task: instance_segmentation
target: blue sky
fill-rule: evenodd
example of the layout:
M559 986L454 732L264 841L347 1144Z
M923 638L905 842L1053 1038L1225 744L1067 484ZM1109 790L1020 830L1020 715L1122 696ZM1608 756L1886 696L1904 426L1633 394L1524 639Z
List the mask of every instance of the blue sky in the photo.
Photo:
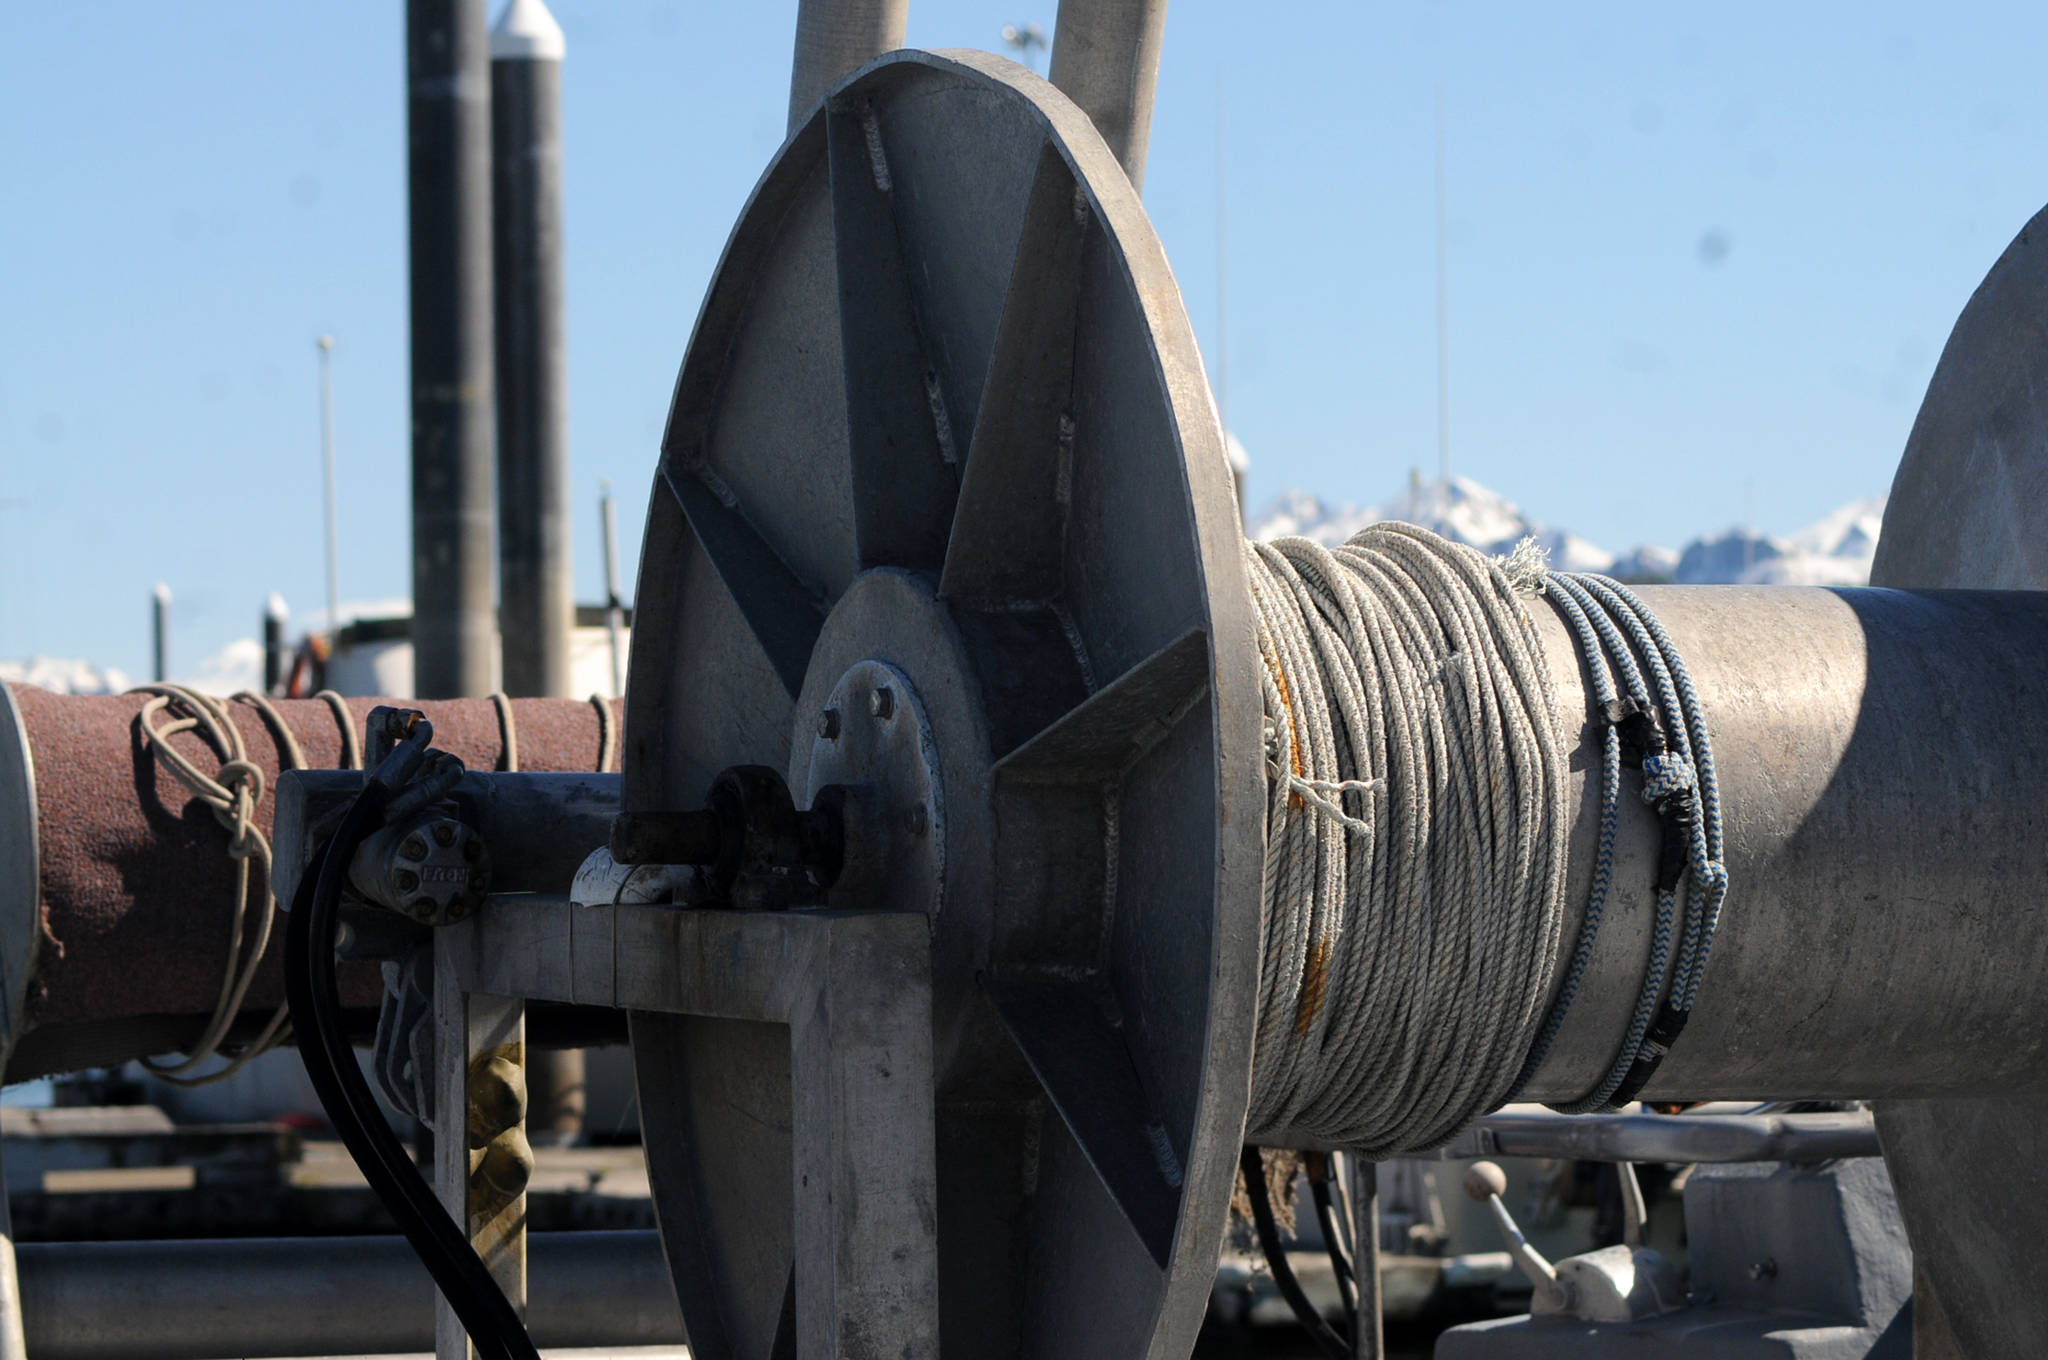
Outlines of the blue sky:
M1175 0L1169 19L1146 196L1214 370L1217 94L1227 102L1230 414L1253 458L1252 501L1295 486L1344 500L1384 500L1435 457L1433 130L1438 89L1447 107L1454 464L1530 510L1616 550L1749 521L1785 533L1854 496L1882 494L1953 318L1996 255L2048 196L2048 12L2037 6L1268 4ZM267 592L315 609L321 595L315 336L335 334L344 597L402 596L408 588L405 217L402 5L67 3L0 6L0 658L51 652L144 671L148 588L166 579L178 594L177 667L254 630ZM596 484L617 484L629 576L670 386L710 271L737 209L780 141L795 5L557 0L569 45L566 82L571 409L581 597L599 594ZM1053 23L1051 0L914 0L915 46L997 46L1005 22Z

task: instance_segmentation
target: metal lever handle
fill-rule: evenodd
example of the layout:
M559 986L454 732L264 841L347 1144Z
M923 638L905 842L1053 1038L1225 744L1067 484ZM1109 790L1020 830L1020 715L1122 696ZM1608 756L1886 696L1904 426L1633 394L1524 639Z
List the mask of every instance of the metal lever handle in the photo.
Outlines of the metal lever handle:
M1528 1242L1501 1199L1507 1183L1504 1172L1497 1164L1489 1161L1478 1161L1470 1167L1463 1183L1468 1195L1489 1208L1514 1260L1530 1281L1537 1295L1562 1303L1564 1290L1558 1282L1553 1265Z

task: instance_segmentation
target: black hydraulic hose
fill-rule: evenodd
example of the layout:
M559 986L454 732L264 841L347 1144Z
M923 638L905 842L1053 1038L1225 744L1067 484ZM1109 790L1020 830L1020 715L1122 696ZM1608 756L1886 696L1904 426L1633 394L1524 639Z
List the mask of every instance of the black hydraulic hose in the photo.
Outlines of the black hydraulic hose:
M449 1216L379 1112L341 1024L341 1004L334 949L339 900L349 861L362 841L380 826L393 789L379 777L393 765L386 761L347 810L314 875L305 877L288 918L285 975L287 1003L305 1067L328 1117L376 1195L389 1212L462 1323L482 1360L540 1360L519 1316L458 1225ZM460 1112L443 1112L444 1137L464 1137ZM431 728L422 720L407 744L417 742L413 755L431 739Z
M1311 1196L1346 1316L1355 1319L1358 1312L1358 1291L1352 1262L1340 1234L1326 1164L1322 1174L1310 1174L1309 1181Z
M1309 1336L1330 1360L1351 1360L1352 1349L1348 1341L1333 1329L1308 1298L1286 1258L1268 1193L1263 1159L1259 1148L1247 1145L1241 1155L1240 1166L1258 1238L1277 1287Z

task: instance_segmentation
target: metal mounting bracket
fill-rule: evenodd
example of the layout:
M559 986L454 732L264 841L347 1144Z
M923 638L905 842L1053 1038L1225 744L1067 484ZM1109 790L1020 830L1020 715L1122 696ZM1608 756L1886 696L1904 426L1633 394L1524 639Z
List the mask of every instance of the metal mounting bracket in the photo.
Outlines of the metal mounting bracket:
M795 1267L782 1315L793 1324L796 1356L844 1355L855 1336L874 1353L935 1360L939 1352L929 920L922 913L820 911L742 912L651 904L574 905L565 895L511 894L491 897L471 920L437 931L438 978L463 992L778 1024L788 1028L791 1076ZM717 1339L693 1335L693 1354L725 1354Z

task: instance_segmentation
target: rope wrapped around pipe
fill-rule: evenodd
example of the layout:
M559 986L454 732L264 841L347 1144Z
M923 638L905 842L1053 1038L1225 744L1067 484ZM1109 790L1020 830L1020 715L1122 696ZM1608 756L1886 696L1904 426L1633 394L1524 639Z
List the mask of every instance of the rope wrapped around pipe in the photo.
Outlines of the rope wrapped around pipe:
M1376 1159L1438 1147L1519 1092L1563 1020L1595 941L1611 858L1624 736L1611 721L1603 754L1603 826L1592 896L1573 940L1565 941L1570 759L1580 715L1562 715L1526 601L1544 593L1574 625L1602 699L1619 697L1607 666L1625 678L1635 725L1673 739L1643 751L1647 800L1665 816L1667 849L1660 891L1680 965L1667 979L1672 950L1652 951L1636 1016L1608 1074L1588 1074L1588 1094L1570 1109L1603 1108L1647 1077L1696 995L1726 882L1705 717L1676 652L1641 602L1607 578L1550 572L1533 542L1498 560L1409 524L1378 523L1336 549L1298 538L1247 545L1262 662L1269 785L1260 986L1247 1140L1343 1147ZM1676 867L1692 878L1681 928ZM1568 948L1567 977L1551 1001L1552 980Z

